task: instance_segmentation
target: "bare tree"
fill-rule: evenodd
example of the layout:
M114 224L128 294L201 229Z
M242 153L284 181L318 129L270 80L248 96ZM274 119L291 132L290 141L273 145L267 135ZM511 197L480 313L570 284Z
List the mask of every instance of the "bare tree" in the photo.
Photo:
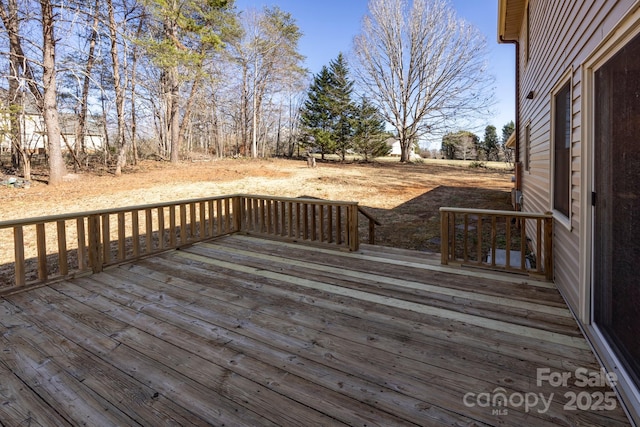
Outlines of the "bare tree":
M379 107L385 118L396 130L401 146L401 162L409 161L410 146L426 134L435 132L452 122L487 109L491 103L492 95L491 84L493 80L485 68L486 42L477 29L457 18L454 11L445 0L375 0L369 0L369 15L365 16L361 32L354 40L357 65L356 73L363 87L371 98Z
M89 47L83 80L82 92L79 103L78 114L78 124L76 130L76 151L85 152L85 142L86 124L88 109L88 100L90 88L90 84L91 76L96 59L95 52L98 35L100 0L96 0L94 5L91 30L89 41Z
M19 34L19 25L17 0L9 0L6 11L4 3L0 1L0 15L8 34L9 40L9 88L7 101L9 106L11 148L12 158L12 166L17 169L22 166L25 179L30 180L30 162L23 149L21 141L21 123L19 119L21 113L23 102L22 103L23 94L20 88L20 83L22 79L22 65L25 61L24 56L22 52L21 41Z
M47 135L49 154L49 185L57 185L61 183L63 178L66 173L66 167L62 156L61 141L61 136L57 103L56 75L55 62L55 46L56 40L54 34L54 14L52 5L50 0L40 0L42 16L43 48L43 96L42 111Z
M259 130L265 120L263 109L271 95L286 91L290 80L302 80L307 72L302 68L301 63L304 58L298 51L298 42L302 35L299 28L290 14L275 7L264 9L260 11L250 10L243 17L243 36L231 42L231 55L234 61L241 70L239 74L242 76L241 88L240 123L242 127L240 130L246 154L249 150L254 158L258 156ZM248 127L251 127L251 149L247 150L249 134Z
M117 158L115 172L115 176L120 176L125 165L126 161L125 119L124 113L125 101L125 89L126 83L122 81L120 69L120 57L118 51L117 24L115 19L113 3L112 0L107 0L108 17L109 21L110 49L112 61L114 87L116 103L117 125L117 136L116 140L117 152Z

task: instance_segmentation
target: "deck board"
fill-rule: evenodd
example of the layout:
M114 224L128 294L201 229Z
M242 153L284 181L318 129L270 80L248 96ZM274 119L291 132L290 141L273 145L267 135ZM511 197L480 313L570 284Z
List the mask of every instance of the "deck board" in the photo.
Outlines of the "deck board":
M3 425L218 425L629 425L621 407L613 411L566 411L564 392L585 390L536 384L536 369L546 367L555 372L572 372L580 366L594 372L600 368L557 291L550 285L518 276L447 268L416 252L368 246L354 253L235 235L115 267L94 275L56 283L0 299L1 364L0 415ZM498 389L510 395L532 392L555 396L547 412L510 407L507 413L491 413L494 408L464 405L465 393L490 393ZM587 388L589 392L605 392L606 388Z

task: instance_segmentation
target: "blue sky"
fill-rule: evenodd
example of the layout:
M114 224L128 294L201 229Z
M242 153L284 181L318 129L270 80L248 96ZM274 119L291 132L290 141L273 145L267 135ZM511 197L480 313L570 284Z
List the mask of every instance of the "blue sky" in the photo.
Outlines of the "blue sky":
M292 15L303 34L300 44L300 51L306 58L306 66L314 75L318 72L341 52L347 54L351 51L353 37L360 32L362 18L367 12L368 0L236 0L236 8L241 11L248 8L261 9L265 6L276 6ZM498 0L450 0L452 5L456 9L458 16L473 24L485 35L489 52L488 59L490 73L494 75L496 84L496 104L494 117L488 117L486 123L479 123L480 131L475 130L479 137L483 138L483 127L490 124L496 126L500 138L502 126L515 118L514 96L515 86L514 45L497 43L497 14Z

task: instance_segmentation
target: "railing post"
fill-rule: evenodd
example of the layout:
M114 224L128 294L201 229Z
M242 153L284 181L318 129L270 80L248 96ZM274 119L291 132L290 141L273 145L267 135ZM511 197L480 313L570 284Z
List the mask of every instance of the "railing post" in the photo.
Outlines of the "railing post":
M89 265L91 266L93 273L100 273L103 269L103 263L100 232L100 215L90 215L88 218L88 247Z
M242 231L242 218L244 217L244 213L242 210L243 205L241 196L233 196L232 200L233 210L233 218L234 232L238 232ZM229 215L229 213L226 214Z
M449 215L446 211L441 208L440 210L441 220L441 264L448 265L449 255Z
M546 214L547 216L544 220L544 264L545 278L548 280L553 280L553 240L553 218L552 213L548 212Z

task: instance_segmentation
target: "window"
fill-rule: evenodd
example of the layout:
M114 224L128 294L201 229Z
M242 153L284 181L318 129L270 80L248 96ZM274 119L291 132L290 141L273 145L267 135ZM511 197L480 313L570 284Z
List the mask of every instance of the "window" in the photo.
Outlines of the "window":
M568 82L554 95L553 148L553 208L568 218L570 210L570 189L571 167L571 99L570 82Z

